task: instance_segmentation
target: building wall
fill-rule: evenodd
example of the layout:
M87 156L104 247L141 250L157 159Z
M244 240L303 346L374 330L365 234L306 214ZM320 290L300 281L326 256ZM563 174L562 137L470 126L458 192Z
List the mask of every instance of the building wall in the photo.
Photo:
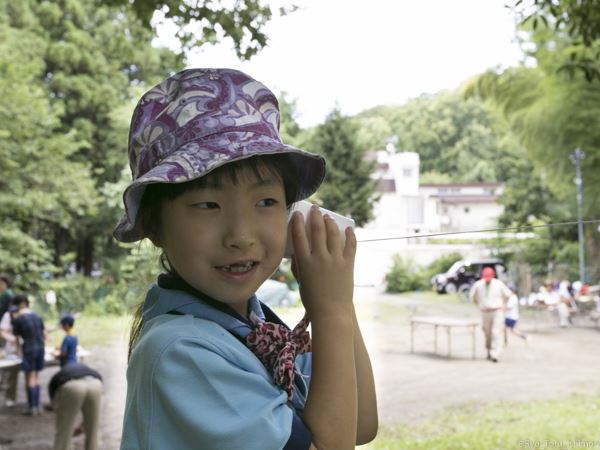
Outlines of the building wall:
M448 204L439 199L432 199L436 204L436 208L439 212L440 226L440 230L445 231L465 231L496 227L498 218L503 212L503 206L496 203L454 203ZM430 223L436 219L430 219Z

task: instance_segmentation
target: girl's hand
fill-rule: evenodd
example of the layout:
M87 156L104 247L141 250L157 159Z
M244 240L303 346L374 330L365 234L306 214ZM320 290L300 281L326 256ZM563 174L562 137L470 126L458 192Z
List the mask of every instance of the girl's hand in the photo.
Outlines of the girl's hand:
M346 241L343 247L340 236L340 232L334 220L327 216L323 216L317 206L312 206L306 227L301 213L295 212L292 218L292 237L295 251L292 262L292 270L299 283L302 302L312 319L316 318L323 314L336 313L341 309L352 307L354 262L356 250L356 236L351 228L345 229Z

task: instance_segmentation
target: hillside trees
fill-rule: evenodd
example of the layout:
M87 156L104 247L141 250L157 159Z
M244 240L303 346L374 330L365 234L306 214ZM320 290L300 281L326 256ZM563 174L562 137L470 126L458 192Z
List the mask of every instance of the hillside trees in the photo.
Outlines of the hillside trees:
M3 270L9 269L20 274L51 272L58 263L55 242L55 230L75 227L78 218L96 213L98 200L90 174L91 166L85 161L77 161L72 158L79 150L81 146L74 132L61 131L60 117L63 111L60 105L50 101L46 91L40 81L45 75L45 44L43 39L30 30L8 27L3 24L0 28L0 96L2 103L0 110L0 241L0 261Z
M119 214L118 208L110 208L107 187L119 181L127 161L126 150L128 120L133 107L132 100L143 89L182 65L181 58L168 51L151 47L152 34L124 9L100 7L92 0L76 0L49 2L27 1L0 3L0 29L9 38L2 41L2 85L7 94L2 96L3 108L10 107L8 125L5 121L1 128L12 127L1 135L1 158L10 170L3 171L3 175L11 186L13 202L5 198L0 212L4 224L19 218L20 240L34 239L44 251L44 261L51 261L54 271L64 272L71 264L88 276L101 255L124 253L109 236ZM2 258L3 267L19 272L26 271L19 262ZM21 215L8 205L21 204ZM20 180L31 180L29 184Z
M465 99L457 92L442 92L435 95L424 95L399 106L376 107L359 115L356 119L359 126L359 142L366 148L375 149L384 148L386 139L393 135L397 136L397 151L413 151L419 153L423 178L444 178L455 182L494 181L504 181L507 169L512 164L514 157L511 147L496 128L494 119L485 108L482 101L476 98Z

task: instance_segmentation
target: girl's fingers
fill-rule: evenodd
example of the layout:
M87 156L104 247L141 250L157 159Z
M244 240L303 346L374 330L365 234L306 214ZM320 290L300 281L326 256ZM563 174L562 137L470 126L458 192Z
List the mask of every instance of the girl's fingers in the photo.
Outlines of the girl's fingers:
M299 275L298 266L296 262L296 257L297 256L293 255L291 257L291 270L293 275L296 280L299 280Z
M294 253L296 257L301 258L306 258L310 253L310 249L308 239L306 235L306 231L303 214L297 211L293 215L291 221L292 240L294 249Z
M356 251L357 245L357 241L355 233L351 227L347 227L345 231L346 242L344 247L343 254L345 258L350 258L354 259Z
M309 219L311 239L311 244L310 246L313 253L317 252L321 252L325 249L327 249L327 235L324 220L319 208L314 204L309 213Z
M339 254L341 251L341 245L340 232L338 227L335 221L329 216L325 215L324 217L327 236L327 244L329 252L333 254Z

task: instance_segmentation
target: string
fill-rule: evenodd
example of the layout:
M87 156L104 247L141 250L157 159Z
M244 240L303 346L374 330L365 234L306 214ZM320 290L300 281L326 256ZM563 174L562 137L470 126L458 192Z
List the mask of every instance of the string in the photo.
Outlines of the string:
M423 234L401 236L393 237L357 240L358 243L381 241L406 239L417 238L442 236L463 234L488 232L511 231L516 230L524 232L524 228L528 229L545 228L556 226L560 226L573 225L581 223L583 224L600 223L600 219L588 219L590 220L575 221L559 222L536 225L526 225L511 227L496 228L475 230L462 231L446 232Z

